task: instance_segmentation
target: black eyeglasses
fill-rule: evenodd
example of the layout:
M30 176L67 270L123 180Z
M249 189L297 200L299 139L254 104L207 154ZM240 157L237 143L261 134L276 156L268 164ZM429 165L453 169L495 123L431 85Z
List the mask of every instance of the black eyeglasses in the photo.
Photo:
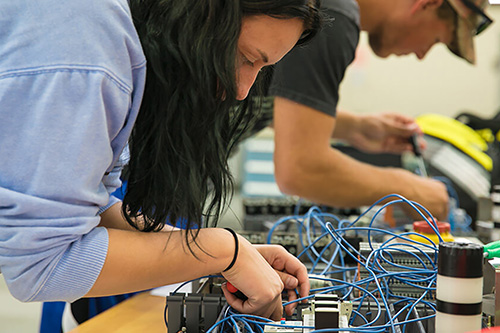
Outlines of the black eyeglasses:
M493 23L493 20L484 13L484 11L475 4L469 0L461 0L464 5L474 13L478 15L480 18L480 20L476 26L472 31L473 35L478 35L482 32L492 23Z

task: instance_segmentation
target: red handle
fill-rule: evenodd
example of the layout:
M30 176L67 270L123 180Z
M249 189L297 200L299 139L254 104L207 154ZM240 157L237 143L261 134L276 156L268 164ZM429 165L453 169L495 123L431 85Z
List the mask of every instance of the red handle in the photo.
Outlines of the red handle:
M226 286L228 291L231 293L233 293L233 294L237 292L238 290L237 288L233 286L230 282L227 282Z

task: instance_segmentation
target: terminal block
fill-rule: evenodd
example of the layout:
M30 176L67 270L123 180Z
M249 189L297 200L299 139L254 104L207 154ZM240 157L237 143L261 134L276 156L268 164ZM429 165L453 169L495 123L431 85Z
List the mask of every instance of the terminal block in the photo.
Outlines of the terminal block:
M216 323L226 299L222 295L216 294L200 294L192 293L188 294L180 293L175 293L167 297L168 325L168 333L176 333L180 331L193 332L201 332L207 330Z

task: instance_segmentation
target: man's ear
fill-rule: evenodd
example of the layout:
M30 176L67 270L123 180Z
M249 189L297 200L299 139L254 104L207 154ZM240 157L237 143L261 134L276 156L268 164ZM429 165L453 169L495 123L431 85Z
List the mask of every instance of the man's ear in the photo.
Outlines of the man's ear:
M411 13L413 14L421 10L434 9L440 7L444 0L414 0L414 2L411 8Z

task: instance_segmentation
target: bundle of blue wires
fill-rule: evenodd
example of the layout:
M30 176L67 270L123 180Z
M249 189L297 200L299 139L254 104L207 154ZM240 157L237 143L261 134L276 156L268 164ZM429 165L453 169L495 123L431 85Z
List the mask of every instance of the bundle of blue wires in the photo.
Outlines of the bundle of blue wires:
M398 204L406 204L416 211L431 227L442 242L435 219L426 217L431 215L424 207L397 194L393 194L382 198L367 209L353 221L343 220L332 214L323 212L317 207L312 207L306 214L289 216L278 220L269 231L267 242L270 243L274 231L281 223L296 223L300 241L303 250L297 257L306 256L311 264L309 271L310 279L319 279L328 282L329 286L311 290L311 295L293 301L296 302L315 297L315 294L329 294L334 293L340 296L341 300L350 301L357 305L353 311L348 328L328 329L316 329L306 326L290 326L272 322L266 318L240 314L229 307L220 320L205 332L264 332L264 326L269 325L291 328L307 328L311 333L322 332L405 332L407 325L418 320L423 321L435 316L435 306L429 299L433 298L437 273L437 246L420 243L408 237L415 232L395 233L391 230L375 227L375 220L387 206ZM347 232L366 233L371 251L367 258L344 238ZM390 286L391 280L420 290L421 294L417 297L399 296L392 292ZM397 250L412 258L413 265L409 266L394 262L393 257ZM417 307L430 314L413 320L412 315ZM362 218L369 212L375 210L369 224L360 226ZM384 236L385 241L375 246L370 239L376 234ZM371 319L366 318L367 313L362 311L363 306L370 308L370 304L376 304L371 314ZM347 266L344 259L348 256L357 263L357 267ZM368 277L361 279L358 272L361 267L368 273ZM329 244L318 249L314 246L319 242ZM341 273L342 279L328 277L336 273ZM385 316L384 324L380 324L380 316ZM418 233L432 244L431 240ZM354 326L355 319L358 324Z
M471 216L466 213L464 209L460 209L460 203L459 196L453 185L452 181L448 178L443 176L436 176L432 178L440 181L445 184L450 199L449 202L449 207L448 220L451 227L451 231L461 231L465 233L469 233L473 230L471 228L472 220Z

